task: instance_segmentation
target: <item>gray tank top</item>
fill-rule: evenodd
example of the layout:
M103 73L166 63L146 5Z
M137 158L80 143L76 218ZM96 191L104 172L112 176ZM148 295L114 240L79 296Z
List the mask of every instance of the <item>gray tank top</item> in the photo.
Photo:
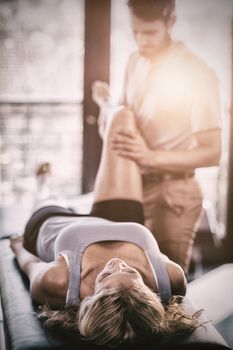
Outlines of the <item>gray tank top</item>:
M91 244L103 241L123 241L135 244L144 250L146 255L155 279L158 285L158 291L162 301L167 303L171 296L171 287L170 280L166 266L156 241L153 235L147 228L140 224L128 222L120 223L112 222L101 218L87 217L74 218L68 217L52 217L43 224L39 232L37 243L37 252L39 257L43 260L48 262L52 261L60 254L64 254L68 257L69 267L69 284L66 305L73 305L79 303L80 278L82 258L85 249Z

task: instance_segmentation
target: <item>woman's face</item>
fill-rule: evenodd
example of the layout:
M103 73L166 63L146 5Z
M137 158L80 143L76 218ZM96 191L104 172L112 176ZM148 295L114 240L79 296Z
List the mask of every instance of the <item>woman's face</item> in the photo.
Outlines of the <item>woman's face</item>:
M134 268L128 265L122 260L118 258L114 258L108 261L108 262L96 277L95 286L95 293L98 293L101 289L123 287L128 287L126 288L134 287L145 286L142 278L139 272Z

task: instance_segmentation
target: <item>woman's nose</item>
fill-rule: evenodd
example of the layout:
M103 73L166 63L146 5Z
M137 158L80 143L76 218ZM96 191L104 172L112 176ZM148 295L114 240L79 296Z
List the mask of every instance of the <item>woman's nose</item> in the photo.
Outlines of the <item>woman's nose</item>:
M112 270L113 269L117 271L121 271L124 270L127 266L124 262L119 259L115 259L117 260L113 260L111 263Z

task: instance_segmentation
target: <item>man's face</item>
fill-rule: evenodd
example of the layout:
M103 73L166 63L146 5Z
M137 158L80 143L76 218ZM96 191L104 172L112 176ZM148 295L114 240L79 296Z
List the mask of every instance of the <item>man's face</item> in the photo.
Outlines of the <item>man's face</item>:
M161 19L157 19L153 21L146 21L138 17L131 13L130 15L131 19L131 25L133 32L140 54L145 57L151 59L156 57L156 55L160 54L166 46L170 39L169 31L170 27L165 21Z

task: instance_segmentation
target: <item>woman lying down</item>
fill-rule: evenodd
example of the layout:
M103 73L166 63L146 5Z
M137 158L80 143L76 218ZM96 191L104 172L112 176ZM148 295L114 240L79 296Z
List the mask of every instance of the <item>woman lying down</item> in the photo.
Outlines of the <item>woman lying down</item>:
M11 247L15 254L21 269L29 277L31 297L38 303L43 306L41 316L47 316L46 326L61 326L70 331L77 333L96 344L113 346L142 340L154 334L165 336L182 332L187 333L192 332L198 325L199 312L189 316L183 309L181 300L186 291L186 280L182 268L162 254L152 233L143 225L142 188L140 171L136 163L126 158L121 157L111 148L111 143L118 128L124 123L124 127L130 129L135 128L133 116L125 108L116 114L108 128L108 132L104 140L103 151L94 189L94 202L90 215L82 215L76 214L50 192L51 179L50 172L51 168L49 163L42 164L37 171L37 180L39 185L37 206L26 226L24 235L11 237Z

